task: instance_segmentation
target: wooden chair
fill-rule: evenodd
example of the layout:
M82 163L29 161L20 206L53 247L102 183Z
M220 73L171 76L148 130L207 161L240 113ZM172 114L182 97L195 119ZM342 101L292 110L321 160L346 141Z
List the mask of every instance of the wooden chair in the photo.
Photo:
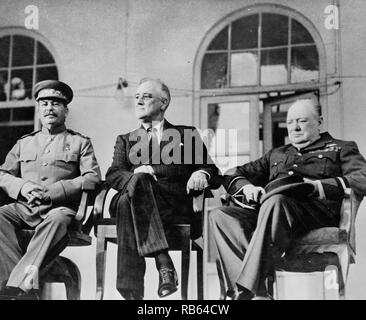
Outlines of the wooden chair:
M200 223L192 225L190 224L173 224L167 237L169 246L169 250L178 250L182 252L181 275L181 296L182 300L187 300L188 292L188 286L189 270L191 251L197 251L197 299L203 300L203 248L202 241L197 240L202 236L202 225L205 201L205 197L212 197L212 193L208 190L205 192L193 197L193 206L194 212L201 216ZM103 188L97 196L94 208L94 231L97 239L96 254L96 278L97 283L96 288L96 300L102 300L104 293L105 274L107 247L108 241L117 245L117 240L116 219L109 216L109 208L110 202L113 196L117 191L113 189L109 189Z
M274 287L276 288L275 297L284 296L284 293L279 292L275 281L279 279L280 273L284 271L292 273L296 272L300 273L325 272L330 269L337 270L339 294L339 298L345 298L345 289L349 267L349 264L355 263L356 250L355 241L355 222L357 211L362 200L353 193L350 189L346 189L344 198L341 209L339 227L326 227L312 230L304 236L295 240L282 259L275 266L274 274L270 276L267 283L269 294L274 296ZM216 260L220 285L220 300L226 299L226 288L222 268L218 259Z
M58 247L54 248L46 257L40 269L40 279L39 283L40 289L40 296L45 299L49 299L47 292L43 292L46 283L64 283L66 291L66 296L68 300L80 300L81 284L81 279L80 272L76 264L66 257L59 256L65 244L60 242ZM73 222L70 226L68 236L63 240L67 242L67 246L87 246L91 245L92 241L90 234L91 228L93 227L92 212L97 191L95 186L89 186L88 189L83 190L79 207ZM34 233L33 229L22 229L17 231L17 235L20 247L25 251L30 240ZM3 193L0 188L0 206L13 201Z

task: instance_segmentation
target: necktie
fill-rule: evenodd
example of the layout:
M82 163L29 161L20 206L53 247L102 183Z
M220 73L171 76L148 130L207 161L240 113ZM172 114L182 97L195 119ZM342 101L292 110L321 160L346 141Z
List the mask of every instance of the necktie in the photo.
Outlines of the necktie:
M157 129L152 127L153 126L149 126L147 129L147 131L149 142L149 158L151 158L153 163L155 164L159 163L160 153L160 149L159 142L157 134Z

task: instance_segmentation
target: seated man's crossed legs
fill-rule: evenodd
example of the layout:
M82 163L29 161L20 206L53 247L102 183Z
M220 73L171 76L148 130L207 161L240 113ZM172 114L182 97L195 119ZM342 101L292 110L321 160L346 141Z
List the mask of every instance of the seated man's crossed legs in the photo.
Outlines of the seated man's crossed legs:
M209 215L218 252L218 256L227 285L227 295L233 299L252 299L255 295L262 296L268 295L265 283L267 276L273 272L273 267L290 245L293 239L302 235L313 229L328 226L337 226L339 222L339 215L332 212L322 203L314 199L304 200L291 198L283 195L273 195L262 204L258 212L251 210L234 207L220 207Z
M174 214L179 214L176 209L177 207L177 199L182 197L171 192L169 194L151 175L144 173L133 174L125 189L116 194L112 200L110 207L111 214L117 218L118 255L117 266L117 288L121 294L126 299L142 299L144 295L144 278L146 266L145 261L145 257L154 257L159 275L159 282L158 293L159 297L165 297L177 291L178 280L174 265L168 253L169 248L165 233L167 227Z

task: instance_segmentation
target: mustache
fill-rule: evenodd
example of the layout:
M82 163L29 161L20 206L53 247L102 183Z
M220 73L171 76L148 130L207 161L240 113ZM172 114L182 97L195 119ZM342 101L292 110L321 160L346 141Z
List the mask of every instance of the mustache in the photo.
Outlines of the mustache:
M53 112L47 112L42 114L44 115L42 116L46 116L51 115L55 116L57 115Z

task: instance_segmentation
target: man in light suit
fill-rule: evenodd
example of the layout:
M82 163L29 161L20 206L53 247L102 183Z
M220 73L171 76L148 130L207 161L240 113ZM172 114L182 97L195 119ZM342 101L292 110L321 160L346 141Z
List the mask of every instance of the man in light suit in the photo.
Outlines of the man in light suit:
M231 195L244 195L248 203L261 203L259 210L236 207L222 207L209 214L219 254L219 260L228 286L227 294L234 299L250 299L255 296L267 298L267 289L263 284L275 261L285 253L294 238L302 236L311 230L323 227L338 227L340 218L340 210L345 188L350 187L361 199L366 193L366 161L359 151L355 142L335 139L327 132L320 133L322 122L321 109L316 99L299 99L291 106L287 114L287 126L290 144L270 150L262 157L256 160L235 168L234 172L224 176L224 186ZM274 192L265 194L264 186L278 184L291 179L299 176L304 182L292 184L308 189L308 183L314 191L310 194L304 194L299 191L283 194Z
M4 299L37 299L37 295L39 270L50 256L54 256L55 252L60 253L67 244L67 229L76 213L80 201L80 197L83 189L90 189L100 182L100 171L90 139L65 127L65 122L68 112L68 105L73 97L72 89L66 84L60 81L52 80L45 80L36 84L33 90L38 114L42 125L42 129L21 137L10 151L0 169L0 188L12 203L0 207L0 277L2 289L0 295ZM25 253L18 243L17 234L18 229L34 229L35 233L29 243Z
M138 87L135 98L135 109L136 115L141 124L140 128L117 137L112 164L108 170L106 176L107 183L118 192L111 201L110 210L111 214L117 217L118 253L117 278L117 288L125 299L143 299L144 291L145 257L155 257L156 265L159 275L159 284L158 293L159 297L168 296L177 290L178 280L174 266L168 252L169 248L165 234L169 231L169 224L176 222L191 222L193 213L190 192L203 190L217 174L218 170L211 160L199 135L194 127L173 125L166 120L164 116L170 102L170 93L168 87L158 79L143 79Z

